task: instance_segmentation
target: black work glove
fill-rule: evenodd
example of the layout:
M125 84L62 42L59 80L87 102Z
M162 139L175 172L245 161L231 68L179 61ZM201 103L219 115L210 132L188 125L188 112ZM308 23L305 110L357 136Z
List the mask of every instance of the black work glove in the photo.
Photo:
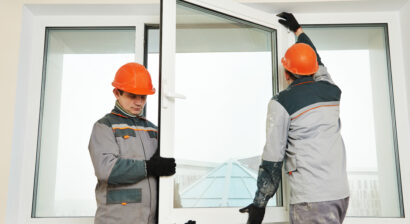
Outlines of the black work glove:
M145 160L146 164L147 176L169 176L175 174L175 169L176 165L175 160L174 158L167 158L161 157L157 154L155 154L150 160L146 161Z
M186 223L184 224L196 224L196 221L190 220Z
M296 19L293 15L292 13L283 12L279 14L276 15L284 19L279 19L279 23L280 23L294 32L296 32L300 27L300 26Z
M261 224L264 217L266 207L258 207L253 204L253 203L239 210L242 213L249 213L247 224Z

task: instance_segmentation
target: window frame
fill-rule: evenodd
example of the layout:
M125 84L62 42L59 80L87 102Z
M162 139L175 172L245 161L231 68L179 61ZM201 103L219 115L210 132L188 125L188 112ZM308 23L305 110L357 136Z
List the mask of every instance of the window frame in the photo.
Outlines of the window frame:
M54 8L64 8L56 5L47 5L41 9L24 6L23 15L23 28L28 29L22 35L22 42L26 44L21 46L25 53L20 58L20 62L18 82L18 89L21 89L24 85L25 91L17 95L16 100L17 103L16 108L20 108L20 112L16 112L16 116L21 117L21 121L15 124L15 128L19 133L17 137L14 131L14 145L13 150L18 150L18 158L15 164L18 168L14 169L17 175L15 180L10 181L16 184L16 189L11 196L17 200L13 206L11 211L14 217L9 219L11 223L45 224L52 223L93 223L94 217L34 217L35 190L37 159L37 150L41 125L41 121L43 89L43 72L45 63L47 46L46 35L47 28L77 28L81 29L92 28L113 28L134 27L136 35L135 38L135 61L144 61L144 37L145 25L158 23L160 20L160 15L156 16L150 16L142 15L138 16L121 14L121 12L116 12L119 14L99 15L95 15L91 12L88 16L76 15L75 13L66 15L53 15ZM123 11L127 12L127 4L119 7ZM23 143L16 143L20 139L24 139ZM79 9L81 5L72 7ZM95 8L98 12L98 6L94 5Z
M32 207L31 218L49 218L46 216L40 216L36 217L39 183L40 161L42 147L41 144L43 136L42 128L43 124L44 114L44 104L46 92L47 72L47 61L49 45L49 38L50 32L55 31L62 31L66 30L71 31L77 31L81 30L94 31L102 30L103 31L108 30L112 31L119 30L123 31L126 30L130 31L132 30L135 32L136 27L137 26L112 26L108 27L104 26L97 26L69 27L60 27L55 26L51 27L45 27L45 35L43 61L43 65L41 89L40 104L38 123L38 132L37 143L35 168L33 192ZM139 50L137 46L135 46L134 51ZM136 37L133 42L137 42ZM86 217L85 215L80 217ZM137 34L135 33L135 37ZM145 107L144 110L145 113Z
M391 101L392 118L395 124L392 124L395 129L393 134L396 139L396 163L398 179L400 197L402 208L402 213L403 217L346 217L345 223L350 224L359 224L372 223L376 224L389 223L408 223L410 218L406 216L406 212L410 207L410 189L402 186L410 186L410 166L405 166L406 162L404 158L407 158L410 154L407 149L410 147L410 141L408 137L410 132L407 102L407 90L405 79L404 63L402 55L400 31L400 21L394 12L368 12L364 13L349 13L319 14L297 14L298 21L303 21L302 26L367 26L384 24L386 27L386 47L388 63L388 68L390 72L390 80L391 82L389 86Z
M106 15L95 15L92 11L88 11L82 15L53 15L53 9L39 11L33 10L27 5L23 5L22 29L17 84L14 127L13 134L13 147L11 161L11 174L9 180L9 186L6 223L34 223L38 224L65 223L69 224L78 223L92 223L94 218L31 218L31 208L32 202L39 114L45 31L46 26L132 26L135 22L135 17L117 12L116 16L111 17ZM361 12L359 13L350 13L296 14L297 18L305 24L352 24L375 23L387 23L389 28L389 39L392 80L394 88L393 98L396 103L394 107L397 127L398 149L400 156L399 161L401 173L402 186L410 186L410 167L405 159L410 157L410 133L406 80L404 65L400 23L400 19L396 12ZM351 224L404 224L410 222L410 218L406 216L402 218L368 218L348 217L344 223ZM277 33L288 39L288 44L279 46L278 56L283 55L285 49L294 42L292 34L281 28ZM410 211L410 188L402 188L403 198L404 215ZM224 208L217 213L212 212L207 214L229 217L229 215L239 215L239 213L225 213ZM283 76L279 75L281 90L285 87ZM218 3L214 0L208 0L209 4L216 2L214 8L218 9ZM163 70L170 67L161 64ZM128 5L122 5L124 12ZM246 19L248 15L237 16ZM168 183L161 179L161 184ZM280 75L284 71L280 68ZM165 219L165 223L172 223ZM225 12L230 10L219 10ZM285 192L287 187L283 187Z
M394 96L394 89L392 79L392 75L391 60L389 38L389 31L387 23L361 23L359 24L300 24L304 28L315 28L319 29L332 28L361 28L359 27L368 28L382 28L383 30L386 47L385 52L387 61L386 61L388 73L387 75L389 92L390 108L392 122L393 140L393 146L395 162L396 175L398 190L398 195L400 210L400 216L404 218L403 194L403 190L401 176L400 163L400 159L398 143L397 130L397 126Z
M286 29L280 25L274 15L268 14L231 1L203 0L168 0L163 2L162 10L161 33L161 81L162 85L160 95L161 99L160 120L159 145L167 147L160 147L161 151L161 156L168 157L173 157L174 151L174 141L173 137L175 111L174 106L175 99L169 99L168 95L180 95L175 90L175 81L176 23L176 8L177 2L187 3L208 10L217 12L224 15L267 27L276 30L276 52L273 52L275 57L272 57L273 69L277 69L278 77L274 78L273 90L286 81L281 80L283 70L280 69L280 58L276 55L283 55L287 47L287 38L290 34L286 33ZM174 190L174 177L160 177L159 205L159 223L184 223L189 219L196 220L201 223L216 223L215 217L229 217L229 221L234 222L246 222L247 215L239 213L237 208L174 208L173 204ZM288 194L286 181L282 183L283 191L283 206L273 207L268 207L265 216L265 220L270 220L276 222L288 222L288 203ZM287 179L284 174L282 179Z

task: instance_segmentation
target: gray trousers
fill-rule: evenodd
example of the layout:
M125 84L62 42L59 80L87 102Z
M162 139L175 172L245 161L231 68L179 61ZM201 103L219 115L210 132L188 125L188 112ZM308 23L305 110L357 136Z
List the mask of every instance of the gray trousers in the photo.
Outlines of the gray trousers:
M347 212L349 201L349 197L339 200L318 202L291 204L290 207L290 224L342 224Z

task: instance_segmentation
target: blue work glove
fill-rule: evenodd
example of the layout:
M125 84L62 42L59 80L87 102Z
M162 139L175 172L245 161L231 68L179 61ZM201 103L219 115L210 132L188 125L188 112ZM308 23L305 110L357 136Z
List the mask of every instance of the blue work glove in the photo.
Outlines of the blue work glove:
M247 213L249 214L247 224L261 224L263 220L265 212L266 207L259 207L255 206L253 203L239 210L242 213Z
M294 16L293 15L293 14L285 12L283 12L279 14L276 15L281 18L283 19L279 19L279 23L280 23L294 32L295 32L301 27Z

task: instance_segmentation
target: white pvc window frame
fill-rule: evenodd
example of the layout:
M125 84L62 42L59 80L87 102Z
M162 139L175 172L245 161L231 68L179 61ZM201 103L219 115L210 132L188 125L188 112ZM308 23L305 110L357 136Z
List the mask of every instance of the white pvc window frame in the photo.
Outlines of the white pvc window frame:
M135 26L135 17L128 15L123 15L118 11L116 16L94 15L91 11L78 16L56 15L52 16L32 12L29 7L23 6L23 18L17 86L11 167L6 218L6 224L22 223L37 224L65 223L70 224L93 224L93 218L31 218L31 211L33 191L40 100L45 27L50 26L68 27L85 26ZM400 159L402 186L410 186L410 166L405 159L410 157L410 131L407 102L407 89L406 85L399 15L395 12L376 13L368 12L366 13L296 14L298 20L306 24L336 24L387 23L389 28L389 42L396 117L398 144ZM237 209L224 208L216 209L188 209L184 211L173 210L173 178L161 178L160 205L159 223L185 223L190 218L207 216L218 217L216 222L197 222L200 223L245 223L246 216L238 213ZM278 25L276 17L241 5L214 0L189 0L188 2L200 5L227 14L267 26L277 27L278 41L278 56L281 57L288 46L294 42L292 35ZM162 45L162 91L173 91L170 78L174 76L175 38L175 0L165 0L163 8L163 16L168 19L162 21L163 36ZM173 151L171 147L173 142L170 126L172 125L171 113L161 113L161 130L163 134L161 141L162 156L172 156ZM362 218L348 217L344 223L349 224L401 224L410 223L410 217L398 218ZM277 217L275 223L287 220L287 207L279 207L266 213L267 217ZM405 217L410 211L410 188L402 187ZM282 71L279 75L281 89L285 86ZM161 99L166 103L172 107L172 102L167 99ZM143 54L136 51L138 59L142 59ZM136 33L143 29L136 27ZM289 202L284 198L284 206ZM284 185L284 195L287 188Z
M410 186L410 167L405 159L410 157L409 147L410 149L410 140L408 137L410 134L407 100L407 89L405 79L404 63L403 58L401 34L399 17L393 12L368 12L366 13L335 13L329 14L325 13L321 14L296 14L299 21L304 24L321 25L319 24L336 25L350 25L355 24L364 26L367 24L387 24L388 30L388 43L385 44L389 46L390 55L392 82L394 92L391 97L394 99L394 106L396 125L399 160L400 170L401 185L403 203L404 217L398 218L383 218L351 217L347 217L344 223L351 224L365 224L369 223L376 224L383 224L387 223L394 224L401 224L410 223L410 218L405 215L409 213L410 203L410 188L403 186Z
M174 104L180 94L175 92L175 79L176 33L176 10L177 0L169 0L163 1L162 10L162 19L161 24L162 28L161 57L161 93L160 132L160 142L161 156L168 157L173 157L174 151L174 121L175 111ZM159 223L184 223L190 219L195 220L199 223L246 223L247 215L239 213L238 208L174 208L174 177L160 177L159 207ZM277 43L273 53L279 55L283 55L287 45L287 36L289 35L283 27L278 22L274 15L262 12L230 0L186 0L185 2L243 20L270 28L275 29L277 34ZM268 207L265 216L265 222L288 222L286 184L283 184L283 207ZM278 61L273 62L273 70L277 70L276 66L280 65L278 57ZM280 79L283 75L278 74L279 82L284 81ZM284 88L280 84L280 88Z
M33 192L35 188L35 174L38 135L39 133L39 120L41 105L43 74L43 60L44 56L46 27L71 28L103 27L107 29L121 27L135 27L135 60L143 63L144 57L144 35L145 25L154 24L158 24L160 20L160 16L142 15L138 16L127 14L121 14L121 10L127 12L127 5L119 6L117 14L109 12L108 15L93 14L92 10L101 11L96 4L95 8L90 8L90 14L86 16L75 14L76 9L81 11L81 6L69 6L71 11L64 15L53 15L54 10L61 10L61 6L55 5L47 5L43 8L27 6L23 6L23 27L20 63L18 78L17 94L15 129L13 137L13 156L11 169L15 176L10 179L10 187L6 223L46 224L57 223L75 224L76 223L94 223L94 217L65 217L35 218L32 213L33 203L35 199ZM158 3L158 10L160 6Z
M338 29L349 29L354 28L358 29L362 28L366 30L374 28L383 30L382 33L383 40L385 41L385 52L387 69L387 73L383 73L387 80L388 95L389 101L388 109L391 114L391 129L393 145L392 152L394 154L393 158L395 163L394 168L393 167L395 175L391 177L397 181L397 188L391 189L382 189L380 193L384 192L388 194L380 197L390 198L391 191L397 190L398 195L398 208L391 206L387 203L381 203L382 210L388 209L395 209L395 211L398 211L400 217L404 217L403 205L402 190L402 186L400 173L400 156L398 153L398 147L396 122L395 111L394 92L392 82L390 51L388 32L388 23L362 23L360 24L313 24L302 24L302 26L309 35L309 29L312 28L315 30ZM391 161L391 158L387 159L383 154L376 156L385 160ZM382 170L385 169L383 165L378 164ZM368 217L378 217L376 216L365 216ZM353 202L351 197L350 203ZM388 183L394 180L389 180ZM386 182L384 179L382 182Z
M400 170L402 186L410 185L410 166L405 167L406 162L404 158L409 158L410 152L406 149L410 148L410 142L408 138L410 131L407 104L404 67L404 62L402 56L399 19L395 13L367 13L311 14L295 14L299 20L305 24L354 24L387 23L389 32L389 43L392 77L392 84L394 88L394 103L398 144ZM160 179L160 210L159 223L184 223L189 219L196 220L200 223L246 223L246 216L239 214L237 208L177 208L173 208L173 177L166 177ZM162 43L163 50L162 55L162 83L167 84L162 87L162 91L171 95L179 95L174 92L174 85L173 80L175 68L175 42L175 9L176 1L172 0L164 4L163 15L167 20L163 21L163 37L167 37ZM245 7L241 6L236 7L235 4L222 3L214 1L186 0L188 2L246 20L266 25L263 19L268 19L268 23L277 21L276 17L268 15L249 9L245 12ZM172 137L173 123L173 99L168 99L162 94L162 102L167 105L161 107L162 132L161 145L161 155L166 156L173 156L173 141ZM398 218L387 218L347 217L344 223L351 224L383 224L387 223L400 224L409 223L410 219L404 215L410 206L410 189L402 187L404 217ZM282 223L288 221L288 201L286 196L287 188L285 179L284 188L284 207L269 208L266 212L264 222L269 223ZM295 42L291 34L286 34L279 26L278 31L278 54L280 58L286 48ZM280 90L286 86L283 79L282 71L278 77L280 81ZM254 15L253 11L261 16ZM163 60L167 58L173 61ZM224 8L228 6L229 10Z

